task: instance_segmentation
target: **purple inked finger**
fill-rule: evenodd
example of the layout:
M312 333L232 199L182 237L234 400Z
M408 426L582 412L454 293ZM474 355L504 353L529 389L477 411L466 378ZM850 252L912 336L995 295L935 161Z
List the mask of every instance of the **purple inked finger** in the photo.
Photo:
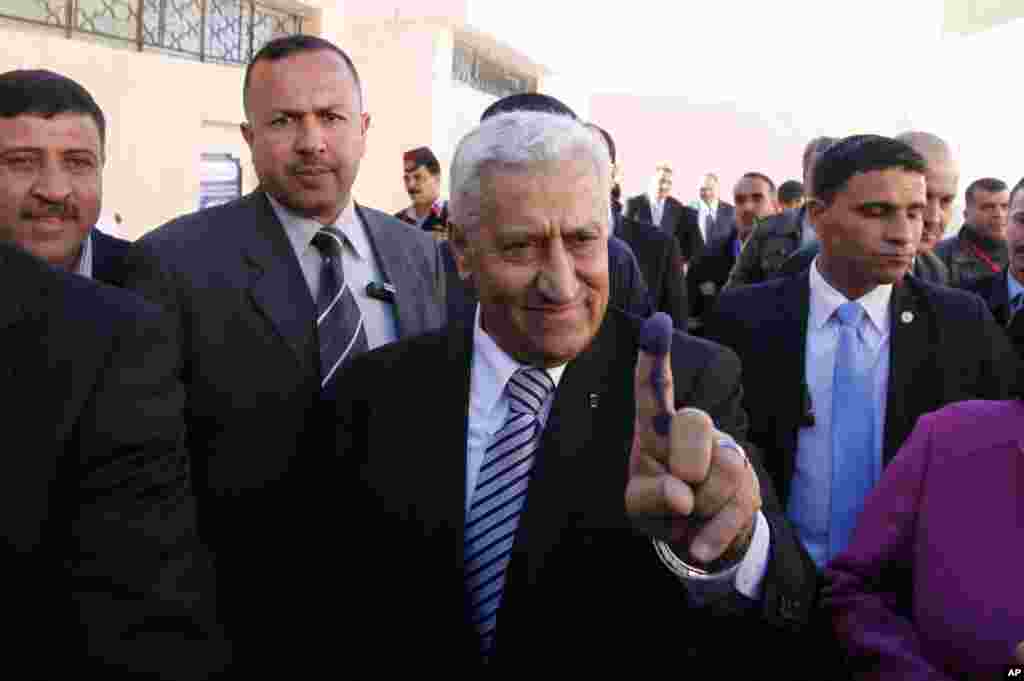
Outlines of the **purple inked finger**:
M646 320L641 329L639 342L641 349L654 356L650 379L656 403L660 404L661 412L653 417L653 428L658 435L667 436L672 416L667 411L663 401L664 382L663 380L665 361L671 345L673 330L671 317L663 312L657 312Z

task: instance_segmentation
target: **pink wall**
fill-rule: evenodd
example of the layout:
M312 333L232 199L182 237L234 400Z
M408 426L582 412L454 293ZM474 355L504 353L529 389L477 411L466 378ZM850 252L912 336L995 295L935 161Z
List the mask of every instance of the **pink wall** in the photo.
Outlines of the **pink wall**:
M803 132L796 130L788 113L763 113L739 110L734 104L712 104L691 102L685 97L664 97L603 94L591 98L590 118L609 131L615 139L619 161L624 164L624 192L633 195L646 190L655 165L663 160L671 163L675 169L673 194L685 203L695 199L700 178L705 172L715 172L721 180L721 193L731 198L734 183L744 172L757 171L768 175L777 185L788 179L801 179L801 153L806 142L818 133L814 131Z

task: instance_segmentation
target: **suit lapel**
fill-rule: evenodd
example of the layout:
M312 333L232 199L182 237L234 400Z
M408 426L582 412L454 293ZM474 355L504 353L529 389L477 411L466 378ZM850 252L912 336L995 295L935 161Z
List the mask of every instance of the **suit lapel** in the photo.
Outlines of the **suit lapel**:
M890 305L890 361L883 445L883 466L889 463L911 431L918 415L927 411L934 397L934 392L943 390L939 384L930 389L921 390L921 378L942 376L941 367L933 366L931 349L938 336L934 315L926 305L913 279L907 276L900 284L894 287Z
M397 324L399 338L408 336L428 327L423 301L425 296L429 297L430 292L422 291L416 278L409 275L415 271L415 266L408 257L406 244L401 243L402 236L399 231L382 223L374 212L355 204L355 209L366 228L373 252L385 280L395 286L395 302L393 306Z
M778 328L765 330L764 338L771 339L772 349L766 352L766 356L773 356L776 367L773 374L783 379L778 382L780 423L778 448L784 458L781 462L782 484L779 491L781 500L788 498L788 488L794 469L799 429L804 425L808 409L813 409L809 399L806 372L806 352L810 302L809 270L789 279L777 289L777 313L768 318L777 320ZM799 380L786 379L799 376Z
M1008 271L1005 267L1002 274L990 283L996 288L990 292L988 301L994 316L1000 325L1006 326L1009 321L1010 314L1009 307L1008 278Z
M600 332L589 348L568 365L559 384L541 442L536 465L532 473L526 506L518 527L505 589L502 618L506 604L514 610L517 602L530 599L529 593L544 566L550 564L550 554L567 539L566 531L582 520L598 527L612 527L593 517L579 518L576 509L584 507L592 512L601 507L587 500L588 494L602 494L608 483L617 485L621 476L621 494L625 491L627 464L625 451L621 460L607 461L613 431L603 430L608 424L622 424L621 402L631 390L609 389L621 385L624 365L627 384L631 387L636 352L634 343L631 349L617 314L609 310ZM600 471L607 464L613 467L614 483ZM616 504L612 510L620 524L625 508Z
M242 255L250 270L250 295L255 305L270 322L284 342L291 348L300 364L307 360L310 345L315 342L315 304L294 251L281 224L263 193L259 190L243 198L239 203L238 230L246 234Z

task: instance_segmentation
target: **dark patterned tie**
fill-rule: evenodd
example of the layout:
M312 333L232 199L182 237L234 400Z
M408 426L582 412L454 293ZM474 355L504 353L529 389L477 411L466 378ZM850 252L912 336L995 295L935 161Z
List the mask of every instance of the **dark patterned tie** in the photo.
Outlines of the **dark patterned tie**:
M545 370L534 368L519 369L509 381L506 388L510 408L505 422L487 449L481 465L466 522L465 535L465 578L475 624L480 637L482 655L487 661L493 647L497 616L520 514L526 499L527 489L542 428L538 416L544 403L556 387Z
M341 253L345 237L341 231L334 227L322 227L311 242L320 252L323 258L317 304L317 325L319 341L321 370L321 389L326 388L340 366L346 361L369 349L362 316L351 289L345 281L342 266Z

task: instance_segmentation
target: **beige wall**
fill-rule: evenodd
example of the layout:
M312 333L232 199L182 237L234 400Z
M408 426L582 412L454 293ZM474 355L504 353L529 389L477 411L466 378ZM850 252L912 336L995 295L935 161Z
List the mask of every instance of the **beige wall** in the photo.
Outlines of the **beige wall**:
M249 152L237 127L244 119L241 96L244 68L198 62L77 34L69 40L61 31L0 19L0 71L18 68L46 68L66 74L83 84L93 94L108 119L107 163L104 172L104 216L118 212L124 219L118 234L133 239L175 217L198 209L201 153L230 153L242 161L244 193L257 184ZM511 48L465 26L458 29L452 18L416 17L397 6L412 7L410 3L376 3L359 0L305 0L310 12L303 29L333 41L349 53L361 74L371 123L366 153L352 194L362 203L391 213L409 204L402 181L402 153L417 146L430 145L441 160L445 180L452 151L463 131L478 118L483 100L454 96L451 75L453 41L457 30L488 49L493 56L533 72L543 81L544 71ZM464 18L468 11L465 0L445 0L444 8L432 7L432 16L442 9Z
M243 166L252 167L236 127L243 117L240 99L243 71L237 67L204 64L150 52L138 52L131 48L113 47L78 37L69 40L59 33L20 24L0 24L0 71L18 68L45 68L60 72L82 83L93 95L104 112L108 122L106 166L104 170L104 213L118 212L123 216L122 235L131 239L180 214L196 210L198 201L200 156L209 144L217 144L218 150L233 149L243 160ZM251 170L243 185L243 191L254 186ZM204 120L218 123L204 126Z

